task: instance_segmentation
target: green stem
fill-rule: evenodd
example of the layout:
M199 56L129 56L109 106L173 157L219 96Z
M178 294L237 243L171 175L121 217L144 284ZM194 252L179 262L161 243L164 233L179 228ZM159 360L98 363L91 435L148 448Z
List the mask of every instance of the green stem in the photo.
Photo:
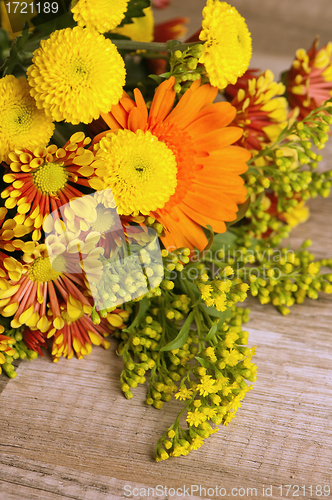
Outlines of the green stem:
M178 43L176 44L151 42L138 42L130 40L125 40L111 39L112 43L119 49L126 50L142 50L156 52L173 52L176 50L184 51L193 46L198 44L197 42L189 43Z

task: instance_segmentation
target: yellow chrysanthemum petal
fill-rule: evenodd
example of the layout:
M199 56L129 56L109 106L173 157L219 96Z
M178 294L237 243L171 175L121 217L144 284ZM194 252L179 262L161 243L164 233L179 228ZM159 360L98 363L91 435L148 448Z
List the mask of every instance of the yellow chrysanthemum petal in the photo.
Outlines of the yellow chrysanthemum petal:
M143 10L145 16L136 18L133 18L133 23L127 24L122 27L117 28L113 30L113 32L128 37L132 40L140 42L152 42L154 38L154 20L153 13L151 7L149 7Z
M94 30L78 27L68 28L53 32L49 39L41 41L41 46L34 52L33 63L28 69L28 79L31 86L31 94L36 100L38 108L44 108L47 115L52 117L56 121L64 120L73 124L84 123L89 123L100 116L100 112L109 112L112 106L117 104L122 95L125 82L125 71L124 62L113 43Z
M107 32L117 27L124 18L127 10L129 0L76 0L76 1L71 9L75 20L79 26L83 26L95 28L101 33Z
M9 152L16 149L33 148L38 145L45 145L49 142L54 130L54 125L50 117L47 116L43 110L37 108L36 103L29 93L29 86L24 76L18 79L11 75L8 75L0 79L0 142L1 146L0 155L0 161L7 161Z
M200 34L200 40L205 41L203 51L199 62L205 65L206 70L212 85L222 89L226 87L229 83L235 84L238 78L243 75L248 68L252 52L251 36L244 19L235 8L226 3L219 0L207 0L206 6L203 10L203 17L202 30Z

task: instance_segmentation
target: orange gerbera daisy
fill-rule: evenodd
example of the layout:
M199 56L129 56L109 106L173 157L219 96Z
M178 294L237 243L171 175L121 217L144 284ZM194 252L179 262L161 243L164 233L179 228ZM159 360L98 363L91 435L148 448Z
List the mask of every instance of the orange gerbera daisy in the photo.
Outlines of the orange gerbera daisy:
M83 147L92 142L81 132L77 132L70 139L63 148L58 148L54 144L47 147L39 147L33 150L24 149L9 153L11 172L4 175L4 181L10 184L1 194L2 198L6 198L5 206L9 209L16 207L19 215L14 218L18 223L33 228L32 240L39 240L41 236L40 229L46 216L52 211L56 211L63 205L73 198L83 196L77 187L86 186L96 189L102 189L102 183L95 175L100 166L100 162L96 162L94 153Z
M219 90L208 84L201 86L199 81L194 82L172 111L176 94L173 88L175 81L173 76L158 87L149 112L139 89L134 89L135 101L124 95L118 105L114 106L110 113L101 115L111 130L102 132L94 139L96 158L104 161L107 172L103 179L105 188L111 188L119 215L150 215L159 221L165 229L165 236L161 239L167 248L185 247L203 249L208 241L201 226L211 225L215 232L226 232L225 221L235 221L239 204L245 202L247 192L241 175L246 171L250 153L242 147L232 145L242 137L242 129L228 126L236 115L236 109L226 102L212 104Z

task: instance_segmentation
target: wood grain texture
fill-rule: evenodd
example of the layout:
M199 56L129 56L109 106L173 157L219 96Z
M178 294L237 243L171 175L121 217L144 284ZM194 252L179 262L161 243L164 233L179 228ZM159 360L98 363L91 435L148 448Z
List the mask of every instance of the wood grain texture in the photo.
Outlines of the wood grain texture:
M253 390L247 395L236 417L230 424L208 439L205 446L189 455L156 464L153 459L154 444L175 418L180 406L175 400L159 411L144 404L145 387L134 389L134 399L128 401L122 396L119 386L121 361L115 354L116 342L108 352L96 347L84 361L72 359L53 364L49 358L40 358L32 362L24 361L19 365L17 378L6 384L0 397L0 500L114 500L126 498L124 487L146 488L161 485L173 488L200 484L204 488L226 487L229 497L233 488L257 488L257 495L247 493L240 498L263 498L263 488L273 484L273 494L267 498L290 498L280 494L278 486L287 484L303 486L332 484L332 427L332 296L322 295L318 301L307 300L304 304L294 306L290 316L282 317L271 305L261 306L255 299L247 300L252 312L248 329L250 333L250 345L257 345L258 379ZM312 214L309 222L296 228L289 239L296 249L306 237L313 240L313 250L318 258L332 256L332 199L324 200L318 198L309 202ZM287 67L289 61L282 49L277 56L271 57L271 48L261 43L255 57L262 62L269 61L273 70ZM174 3L178 16L184 4L193 11L205 1ZM326 150L325 168L332 168L332 144ZM284 23L262 9L261 16L266 16L282 29ZM165 494L153 497L160 500L182 498ZM207 492L201 491L203 498L221 498ZM323 497L314 494L299 497L315 500ZM322 0L310 3L315 9L324 4ZM144 489L138 494L130 497L139 499L144 498ZM306 22L292 19L295 27ZM246 7L249 11L258 0ZM194 491L192 498L200 496Z

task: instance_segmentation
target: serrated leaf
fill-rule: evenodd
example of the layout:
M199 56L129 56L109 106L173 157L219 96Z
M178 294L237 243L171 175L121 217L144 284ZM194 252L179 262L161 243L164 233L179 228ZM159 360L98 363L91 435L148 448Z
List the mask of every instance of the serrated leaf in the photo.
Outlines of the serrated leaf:
M0 69L1 74L4 76L11 73L18 63L19 65L24 52L24 48L30 35L29 30L29 26L27 22L25 22L21 35L15 38L11 46L9 55Z
M146 14L142 11L146 8L149 7L151 3L150 0L130 0L128 4L128 7L124 18L119 26L120 27L124 26L124 25L133 23L133 18L142 17L146 16L144 15Z
M181 348L186 342L189 334L191 323L192 325L194 314L193 310L188 316L179 333L175 339L170 342L160 349L160 351L170 351L172 350Z

